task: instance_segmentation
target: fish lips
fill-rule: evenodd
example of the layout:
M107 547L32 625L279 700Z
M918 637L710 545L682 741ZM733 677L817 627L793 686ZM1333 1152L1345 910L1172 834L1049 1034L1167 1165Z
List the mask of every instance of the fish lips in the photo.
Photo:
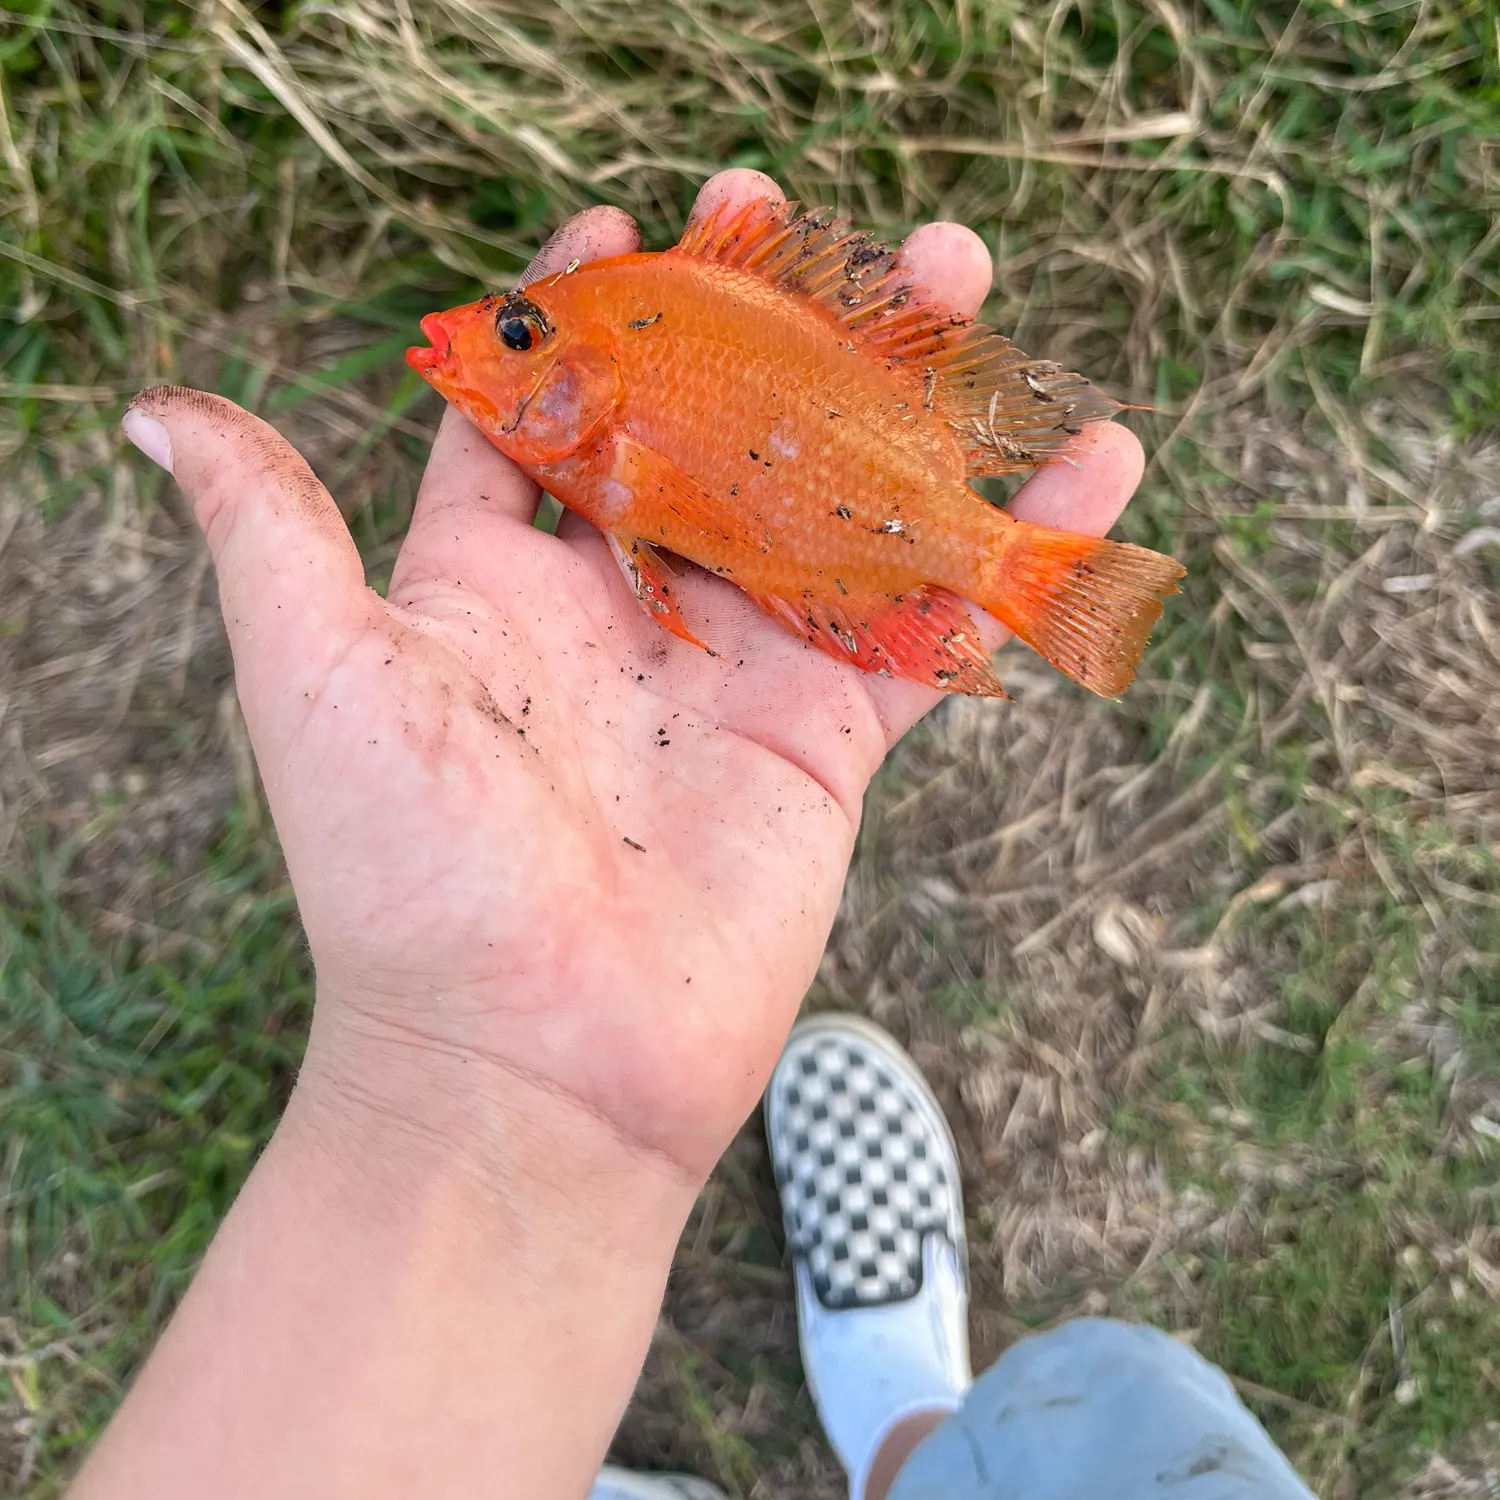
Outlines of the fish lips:
M444 372L452 353L452 336L440 313L434 313L421 318L420 328L432 347L414 347L407 350L406 361L410 368L427 379Z

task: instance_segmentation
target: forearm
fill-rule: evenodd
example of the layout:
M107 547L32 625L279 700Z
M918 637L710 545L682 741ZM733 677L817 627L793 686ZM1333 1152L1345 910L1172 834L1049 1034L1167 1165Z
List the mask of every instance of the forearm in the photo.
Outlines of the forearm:
M74 1500L97 1496L359 1497L507 1495L507 1500L583 1497L632 1390L654 1323L678 1228L691 1201L691 1186L645 1164L583 1112L520 1081L453 1077L446 1088L397 1086L386 1110L351 1102L311 1061L279 1131L227 1219L184 1303L74 1489ZM470 1100L498 1092L515 1106L476 1120ZM458 1072L489 1066L470 1059Z

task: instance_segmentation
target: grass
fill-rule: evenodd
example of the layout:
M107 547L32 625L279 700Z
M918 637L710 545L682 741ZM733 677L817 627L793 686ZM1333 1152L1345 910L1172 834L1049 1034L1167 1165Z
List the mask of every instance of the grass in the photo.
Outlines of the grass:
M1500 1390L1500 1244L1494 1187L1500 1118L1500 796L1492 749L1500 724L1497 314L1500 286L1500 56L1484 0L897 4L874 8L620 0L184 7L147 0L24 0L0 25L0 840L6 871L0 931L0 1474L32 1495L55 1494L144 1353L273 1122L297 1059L310 996L294 911L254 783L199 549L172 496L121 453L113 424L131 392L159 378L215 387L278 422L336 489L377 582L393 560L435 406L397 359L419 315L509 278L563 214L598 200L630 209L657 246L673 239L702 176L725 162L754 166L892 236L931 216L970 222L997 251L994 320L1036 353L1066 360L1153 412L1135 418L1153 462L1126 531L1185 558L1192 574L1140 681L1121 705L1085 705L1017 655L1004 664L1016 701L996 711L958 703L909 738L872 788L858 859L811 1003L865 1009L909 1039L955 1116L968 1173L979 1357L1062 1315L1104 1308L1160 1320L1221 1361L1323 1495L1480 1495L1500 1442L1487 1417ZM799 1382L773 1192L752 1130L727 1157L687 1230L660 1335L618 1450L630 1462L683 1464L757 1498L840 1493Z
M1424 944L1431 935L1408 909L1386 901L1361 912L1344 907L1286 918L1281 936L1295 946L1299 962L1280 979L1279 1033L1238 1055L1191 1054L1154 1103L1167 1113L1182 1107L1211 1131L1181 1158L1180 1169L1231 1212L1260 1218L1260 1253L1246 1258L1221 1248L1202 1259L1202 1348L1242 1378L1304 1404L1271 1417L1322 1494L1349 1472L1365 1486L1381 1476L1370 1458L1453 1446L1481 1427L1493 1404L1494 1367L1483 1352L1500 1332L1489 1263L1471 1259L1495 1219L1495 1153L1482 1136L1463 1142L1465 1096L1500 1077L1497 976L1489 966L1455 965L1440 996L1424 995ZM1476 934L1481 952L1494 953L1500 931L1491 915Z
M295 1074L311 1003L310 976L289 890L259 848L231 828L202 873L214 889L215 916L153 955L140 942L104 945L72 916L60 889L67 868L46 860L33 884L7 883L0 921L0 1054L5 1060L0 1106L7 1286L7 1342L19 1345L7 1367L19 1414L10 1433L12 1472L30 1469L45 1435L50 1468L108 1417L145 1341L171 1311L272 1127ZM70 1430L43 1432L35 1414L61 1408L71 1414Z

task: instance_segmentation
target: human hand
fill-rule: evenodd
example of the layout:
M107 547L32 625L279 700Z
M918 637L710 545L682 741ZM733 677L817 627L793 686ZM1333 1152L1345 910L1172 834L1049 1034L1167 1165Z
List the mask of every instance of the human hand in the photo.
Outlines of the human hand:
M267 426L217 397L157 388L134 403L125 430L151 455L166 456L213 548L241 702L317 969L317 1013L306 1073L346 1106L374 1108L458 1152L494 1128L550 1130L559 1117L692 1193L754 1105L812 976L835 912L868 780L891 745L939 696L923 687L866 675L794 640L728 583L692 569L679 584L683 611L717 656L670 638L638 607L599 534L569 515L554 538L531 527L538 489L452 409L445 412L386 600L365 589L360 559L334 503L300 457ZM1102 535L1118 516L1142 473L1139 443L1120 425L1095 425L1073 442L1070 459L1031 478L1011 509L1031 520ZM991 284L991 262L978 237L958 225L930 224L909 237L901 253L911 277L960 313L974 315ZM596 208L569 222L540 254L537 272L638 248L638 232L622 213ZM706 183L694 211L780 192L758 173L729 170Z

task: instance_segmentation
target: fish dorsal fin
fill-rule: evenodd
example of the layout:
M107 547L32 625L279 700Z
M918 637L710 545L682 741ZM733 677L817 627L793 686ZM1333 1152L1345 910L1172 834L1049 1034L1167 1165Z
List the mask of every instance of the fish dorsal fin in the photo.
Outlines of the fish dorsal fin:
M741 268L821 304L868 349L902 377L912 410L920 406L947 421L963 442L970 476L1016 472L1045 463L1088 423L1111 419L1122 407L1083 378L1047 361L1033 360L997 332L941 307L903 275L896 253L827 210L800 212L797 204L758 200L745 205L722 204L686 230L674 252Z

